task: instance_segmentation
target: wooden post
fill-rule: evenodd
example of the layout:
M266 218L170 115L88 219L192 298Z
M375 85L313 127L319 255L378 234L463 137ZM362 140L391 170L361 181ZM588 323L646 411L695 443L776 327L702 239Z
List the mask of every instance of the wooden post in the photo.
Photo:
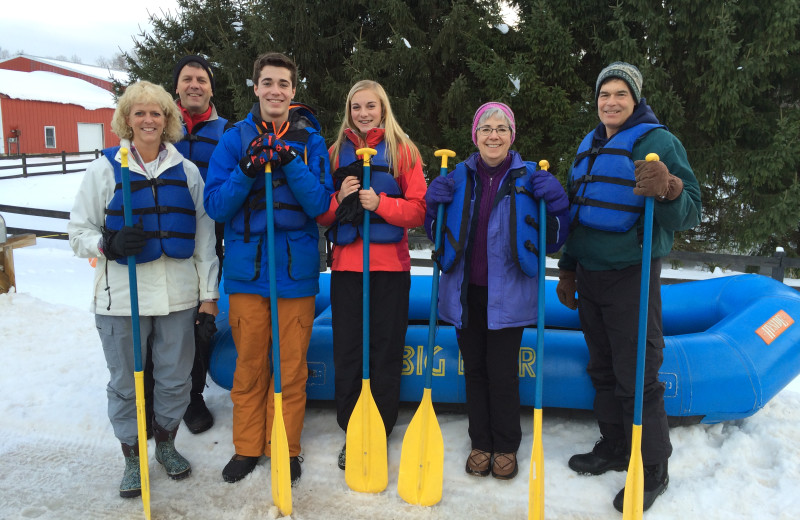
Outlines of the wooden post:
M0 294L7 293L12 286L16 287L15 273L13 255L13 249L17 248L35 245L36 241L35 234L20 235L10 236L5 243L0 244L2 251L0 258Z

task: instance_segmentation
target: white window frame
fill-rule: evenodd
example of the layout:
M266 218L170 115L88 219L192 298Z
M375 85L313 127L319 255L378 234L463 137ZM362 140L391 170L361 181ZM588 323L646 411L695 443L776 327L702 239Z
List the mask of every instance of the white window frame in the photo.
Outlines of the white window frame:
M56 130L54 126L45 126L44 128L45 148L49 148L56 149ZM52 130L52 146L48 145L48 130Z

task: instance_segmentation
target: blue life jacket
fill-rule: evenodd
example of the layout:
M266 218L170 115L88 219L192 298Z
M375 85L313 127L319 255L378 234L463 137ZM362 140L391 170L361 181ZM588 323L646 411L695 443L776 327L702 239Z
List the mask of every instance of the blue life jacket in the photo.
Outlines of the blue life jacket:
M304 228L309 218L294 196L282 168L273 168L272 173L274 224L276 229L287 230L299 230ZM266 201L265 176L258 175L242 208L234 217L231 224L235 232L244 235L244 242L249 242L251 234L266 234ZM310 135L319 131L319 125L310 108L297 102L291 106L288 120L290 125L288 131L279 138L286 142L307 163L307 152L306 148ZM252 124L245 119L233 125L239 129L241 140L241 157L246 156L248 147L260 130L254 129ZM320 182L324 184L324 177L327 170L324 163L324 159L320 157Z
M218 142L225 130L227 125L227 120L223 118L198 123L193 129L191 133L187 132L185 126L182 140L174 144L177 150L187 159L197 166L204 181L206 178L210 158Z
M572 169L570 199L570 224L573 229L578 223L594 229L613 232L624 232L630 230L643 212L644 204L644 197L634 194L633 189L636 184L634 172L635 168L631 152L636 141L651 130L665 126L651 123L636 125L613 136L603 148L592 147L594 131L590 132L580 144Z
M510 170L498 192L498 197L508 191L510 207L508 223L511 237L511 257L515 259L523 273L530 277L538 276L538 205L532 194L526 187L528 180L537 167L534 163L525 162L525 167ZM445 273L450 272L466 252L471 229L477 221L475 193L475 172L465 167L455 168L452 175L455 185L453 201L446 206L443 224L442 250L434 252L434 259Z
M162 253L173 258L183 259L192 257L195 249L196 216L195 205L188 187L187 180L183 167L179 164L164 171L157 178L149 179L138 173L130 171L131 198L133 225L141 223L148 239L145 248L134 257L137 264L149 262L160 258ZM104 155L112 165L116 182L114 194L105 211L106 216L105 227L110 230L119 231L124 225L123 198L121 164L114 159L120 146L103 150ZM116 260L119 264L127 265L127 256Z
M370 159L370 186L379 196L383 193L390 197L401 198L403 194L392 173L386 150L386 143L382 140L375 148L377 154ZM370 243L396 243L402 241L406 229L388 223L374 212L370 212ZM363 226L350 224L336 221L331 227L326 235L331 242L337 245L345 245L353 242L357 236L362 236ZM338 160L340 165L348 165L356 161L363 163L363 159L356 156L354 143L346 140L342 145L339 153ZM334 188L339 189L340 185Z

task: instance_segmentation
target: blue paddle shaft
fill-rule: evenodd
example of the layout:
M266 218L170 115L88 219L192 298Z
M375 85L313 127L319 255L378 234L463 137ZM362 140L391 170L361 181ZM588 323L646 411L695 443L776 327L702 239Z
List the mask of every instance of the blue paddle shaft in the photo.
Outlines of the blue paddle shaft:
M644 371L647 335L647 330L651 260L654 201L653 197L645 197L644 230L642 253L642 260L639 313L635 394L635 401L633 421L633 425L642 425Z
M539 199L538 260L538 271L537 290L538 294L537 323L537 330L536 359L535 365L536 367L536 380L534 406L537 410L542 408L543 381L543 362L544 346L545 324L545 287L546 265L546 208L544 199Z
M267 213L267 232L268 276L269 280L271 335L272 339L274 393L281 393L280 348L277 293L277 288L275 264L275 244L273 191L271 167L268 165L265 171L266 203Z
M362 268L363 276L362 286L363 284L362 317L363 322L362 335L362 347L363 351L362 374L362 379L369 379L370 312L370 278L369 274L370 258L370 211L365 209L363 216L363 230L362 235L363 243L362 247L363 253L363 264ZM369 162L365 161L363 168L363 180L361 189L365 190L369 190L370 186L370 167Z
M432 277L431 296L429 321L428 340L426 348L426 367L425 388L428 389L432 388L433 357L434 353L435 337L435 330L438 314L439 263L434 262ZM435 228L435 244L434 251L439 251L441 246L443 221L444 215L444 204L438 204ZM440 176L447 176L447 168L443 166L440 170Z
M141 340L140 333L138 301L138 288L136 268L135 255L129 255L127 261L129 279L131 311L132 333L134 353L134 372L142 372ZM131 190L129 169L127 165L121 168L121 172L123 193L123 206L124 222L126 226L133 226L133 220L131 202Z

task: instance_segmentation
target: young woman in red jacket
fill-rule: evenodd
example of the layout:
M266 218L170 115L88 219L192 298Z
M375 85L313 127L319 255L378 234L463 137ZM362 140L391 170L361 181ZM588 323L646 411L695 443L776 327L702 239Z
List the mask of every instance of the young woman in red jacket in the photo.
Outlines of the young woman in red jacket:
M354 84L347 97L343 122L336 140L329 150L335 188L329 211L317 219L320 224L330 226L327 236L333 244L332 255L331 298L337 423L345 431L362 388L362 323L363 273L362 208L371 212L370 227L370 341L369 350L371 390L389 436L397 419L405 338L407 328L410 281L410 260L407 230L424 223L426 183L419 151L395 120L387 94L378 82L364 80ZM361 147L375 148L378 153L371 160L370 189L362 189L363 160L354 154ZM345 450L343 446L338 462L340 468L345 469Z

